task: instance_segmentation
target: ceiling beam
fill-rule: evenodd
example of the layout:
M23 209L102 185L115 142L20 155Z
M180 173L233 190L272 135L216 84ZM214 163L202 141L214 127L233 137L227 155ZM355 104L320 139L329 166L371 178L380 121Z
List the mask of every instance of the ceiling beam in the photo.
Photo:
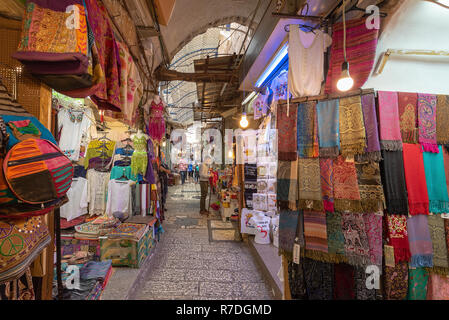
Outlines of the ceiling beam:
M201 82L206 82L210 83L217 82L229 82L232 77L232 73L228 72L214 73L205 72L197 73L184 73L173 70L169 70L165 68L159 68L155 72L155 76L158 81L178 81Z

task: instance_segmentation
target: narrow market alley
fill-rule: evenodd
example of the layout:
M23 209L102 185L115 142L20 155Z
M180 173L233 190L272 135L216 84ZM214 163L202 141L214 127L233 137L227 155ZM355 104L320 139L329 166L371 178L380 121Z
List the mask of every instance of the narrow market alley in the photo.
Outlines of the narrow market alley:
M163 225L164 232L148 267L149 271L144 282L137 291L135 299L166 300L204 300L208 299L239 300L264 300L273 299L269 287L265 284L263 277L246 244L242 242L220 241L210 241L208 229L208 221L222 223L218 213L214 213L211 208L209 218L199 215L199 208L200 188L199 184L185 183L187 184L170 187L167 202L166 220Z

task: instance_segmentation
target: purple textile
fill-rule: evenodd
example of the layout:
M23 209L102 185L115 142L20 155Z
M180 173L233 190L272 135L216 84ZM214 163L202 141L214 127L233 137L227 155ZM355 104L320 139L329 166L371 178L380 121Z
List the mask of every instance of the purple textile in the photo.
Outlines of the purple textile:
M151 184L155 184L156 182L154 175L153 164L152 166L152 161L154 158L154 150L153 143L151 139L147 139L147 155L148 161L147 170L145 176L145 180L149 182ZM147 135L149 131L148 126L147 125L146 129Z
M33 1L28 1L34 3L44 8L49 9L56 11L62 12L66 12L67 7L71 5L83 5L83 0L56 0L58 1L52 0L31 0Z
M366 152L376 152L380 151L380 147L376 109L374 94L369 94L367 95L363 95L361 100L362 102L362 107L364 119L365 128L366 132L367 145Z
M410 250L412 257L411 256L410 266L415 268L422 267L433 267L433 247L429 229L428 224L428 215L417 215L407 219L407 228Z

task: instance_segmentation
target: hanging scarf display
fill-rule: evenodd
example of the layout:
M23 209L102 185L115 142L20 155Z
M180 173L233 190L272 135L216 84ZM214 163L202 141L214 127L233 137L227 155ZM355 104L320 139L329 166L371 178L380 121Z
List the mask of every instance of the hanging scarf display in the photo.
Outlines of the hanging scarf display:
M389 267L385 266L383 274L384 294L385 300L402 300L406 299L408 290L408 266L407 262L400 262L395 265L395 267Z
M424 215L418 215L412 217L407 220L407 229L410 249L411 255L410 266L415 268L420 267L433 267L433 256L432 241L430 235L428 223L428 216Z
M402 261L409 261L411 255L408 237L407 226L407 220L406 216L387 214L386 217L387 237L387 241L388 245L393 246L394 250L394 255L396 265L397 264Z
M436 127L437 143L443 145L449 144L449 96L441 95L437 96L436 119Z
M381 149L384 150L391 151L395 151L402 150L402 141L399 118L398 97L396 92L392 92L378 91L379 111L380 140Z
M362 214L342 213L342 223L343 221L342 230L344 235L345 241L345 254L348 258L348 262L352 265L364 266L370 263L369 243L367 235L365 231L365 225Z
M447 188L449 191L449 153L447 149L446 148L442 148L443 152L444 167L445 171L446 183Z
M403 161L403 155L402 151L382 151L382 155L383 161L380 162L380 165L382 181L386 202L387 212L391 214L395 214L408 215L408 205L407 194Z
M333 213L328 212L326 215L327 234L328 244L328 250L329 254L344 255L345 251L345 239L343 233L342 227L343 223L342 220L341 213L337 212Z
M291 296L293 300L305 300L307 296L306 287L304 276L303 264L301 261L298 265L291 260L288 264L289 285Z
M280 253L289 256L293 255L292 254L294 243L296 236L296 232L298 228L298 224L302 218L298 211L288 211L282 210L280 214L279 225L279 249Z
M443 219L444 223L445 233L445 239L446 243L447 253L446 253L449 259L449 219Z
M296 150L297 144L297 105L291 104L289 112L286 107L277 106L277 116L276 116L278 136L278 159L281 161L295 161L297 158L297 154Z
M435 274L431 273L428 281L427 294L427 300L449 300L449 279L447 276L443 276L438 274Z
M303 267L304 265L305 278L306 286L309 300L332 300L333 298L334 264L322 262L307 258L304 258Z
M362 211L360 196L357 179L357 174L354 162L348 162L341 156L334 161L333 172L334 202L335 210L341 212L348 211L361 213Z
M438 215L429 215L428 218L428 225L430 236L432 240L433 256L433 263L435 267L449 268L448 261L448 254L446 244L445 231L444 220Z
M355 285L355 280L354 278L355 270L353 266L343 263L339 264L334 264L334 300L355 300L355 291L354 293Z
M319 136L319 151L320 157L325 158L333 158L338 157L339 153L340 144L339 129L339 99L326 101L318 102L316 107L317 109L317 113Z
M320 163L318 158L309 158L305 159L299 158L298 161L298 171L299 201L299 208L304 209L317 211L321 211L324 209L323 205L321 188L320 167Z
M436 130L436 114L437 98L435 95L423 94L418 94L418 107L419 137L418 141L423 147L423 151L429 152L438 153L437 139Z
M380 267L382 264L382 216L376 214L370 213L364 213L363 218L365 227L365 231L368 238L369 249L370 261L371 263Z
M314 145L315 139L314 134L315 130L314 125L315 125L316 107L316 102L309 102L307 103L303 103L298 105L297 120L297 139L298 147L297 145L298 154L300 158L310 158L314 156Z
M358 186L360 194L362 208L363 212L376 212L383 211L385 206L385 199L381 181L379 163L372 161L362 163L356 162L357 175L358 181Z
M328 253L327 233L326 224L326 214L323 212L318 212L304 211L304 226L305 248L308 250L318 251Z
M277 201L283 201L296 202L298 199L298 163L297 161L278 161L277 182Z
M333 179L333 159L327 158L320 158L319 162L320 162L321 187L323 202L324 210L328 212L334 212L334 202Z
M398 92L398 102L400 123L400 127L402 139L403 143L418 143L418 132L417 125L418 121L417 106L418 97L416 93L408 93Z
M409 268L408 292L407 296L407 300L426 300L427 290L429 275L428 271L424 268Z
M341 152L342 156L346 157L364 153L366 146L366 136L362 111L361 100L361 96L356 96L340 99L339 114L339 125L341 145Z
M403 146L404 170L407 189L409 211L410 215L416 215L420 214L429 215L429 200L427 190L426 177L424 167L423 155L420 144L410 144L404 143Z
M430 212L435 213L445 213L449 212L449 202L448 191L446 183L445 171L443 154L442 147L438 146L439 153L435 153L425 152L423 154L425 173L427 185L427 189L429 201L429 208Z
M368 289L366 282L367 274L365 268L361 267L357 267L356 266L354 275L355 287L355 299L358 300L376 300L376 290L374 289Z
M362 109L363 113L367 147L366 148L365 153L357 155L356 156L357 161L361 162L368 161L374 161L379 162L381 159L380 144L379 140L378 125L376 110L376 106L374 94L369 94L361 96L362 105Z

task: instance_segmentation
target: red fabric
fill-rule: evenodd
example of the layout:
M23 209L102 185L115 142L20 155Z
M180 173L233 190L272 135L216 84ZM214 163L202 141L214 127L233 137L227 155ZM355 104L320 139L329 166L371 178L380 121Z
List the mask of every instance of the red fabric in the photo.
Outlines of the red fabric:
M398 92L398 108L400 120L400 126L402 137L403 142L413 143L417 143L417 139L416 135L418 124L418 111L417 107L418 95L415 93L408 93Z
M407 216L387 214L385 221L386 222L387 238L388 245L393 246L394 250L395 258L395 263L397 264L401 261L409 262L411 255L409 245L407 229Z
M86 216L87 215L83 215L68 222L67 219L63 218L60 218L60 228L63 229L68 229L77 225L79 225L85 222Z
M276 116L278 135L278 161L295 161L297 158L297 104L291 104L287 115L287 107L283 106L278 106L277 109L277 118Z
M350 265L346 264L335 264L334 267L334 300L355 300L355 293L354 289L355 285L354 274L355 274L354 267Z
M403 146L404 170L407 189L409 209L410 215L416 215L420 214L429 215L429 203L423 157L421 146L418 144L410 144L404 143Z

